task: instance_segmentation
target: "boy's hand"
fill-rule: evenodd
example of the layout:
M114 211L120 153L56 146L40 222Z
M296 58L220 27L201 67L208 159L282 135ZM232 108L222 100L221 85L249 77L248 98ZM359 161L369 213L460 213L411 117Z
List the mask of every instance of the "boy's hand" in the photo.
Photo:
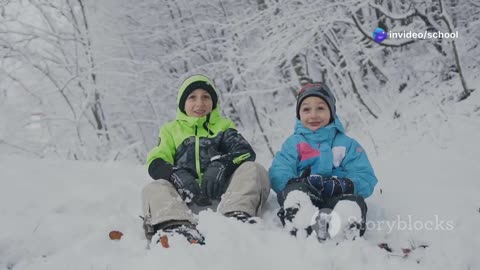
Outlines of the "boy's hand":
M200 195L200 187L196 179L189 173L185 170L181 169L172 173L171 177L171 181L178 192L186 203L191 203L193 199Z
M308 183L322 193L323 198L328 198L340 195L347 194L353 194L354 190L354 184L350 179L346 178L338 178L334 177L326 178L320 175L311 175L306 178Z
M305 181L310 185L320 192L322 192L324 189L324 181L327 179L322 176L323 175L314 174L306 177L305 176Z
M316 205L320 205L323 201L323 199L320 191L318 190L308 182L307 177L296 177L298 178L293 178L289 180L283 190L277 194L277 199L280 205L283 207L284 202L286 199L288 194L293 191L300 191L308 195L312 201Z
M201 206L208 206L212 204L212 203L208 197L202 192L201 191L199 195L194 197L193 200L196 205Z
M350 179L346 178L333 178L333 177L324 181L324 189L321 194L325 197L330 197L347 194L353 194L354 190L354 185L352 181Z
M214 161L208 166L203 175L202 186L201 186L203 194L205 194L208 198L213 199L219 199L225 190L227 185L228 179L226 171L226 167L223 163L218 161Z

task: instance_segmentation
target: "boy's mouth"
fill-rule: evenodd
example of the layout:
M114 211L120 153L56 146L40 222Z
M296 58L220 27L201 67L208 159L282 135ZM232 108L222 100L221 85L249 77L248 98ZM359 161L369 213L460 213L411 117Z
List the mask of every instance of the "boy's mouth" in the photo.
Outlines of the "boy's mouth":
M192 112L196 113L194 114L200 115L204 115L206 112L206 110L197 110Z

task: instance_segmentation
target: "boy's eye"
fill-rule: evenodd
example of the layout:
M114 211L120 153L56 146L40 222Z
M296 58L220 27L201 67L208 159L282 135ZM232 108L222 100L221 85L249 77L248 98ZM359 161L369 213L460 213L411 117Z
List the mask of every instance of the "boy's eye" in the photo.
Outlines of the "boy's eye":
M309 112L310 110L310 108L303 108L302 111L305 112Z

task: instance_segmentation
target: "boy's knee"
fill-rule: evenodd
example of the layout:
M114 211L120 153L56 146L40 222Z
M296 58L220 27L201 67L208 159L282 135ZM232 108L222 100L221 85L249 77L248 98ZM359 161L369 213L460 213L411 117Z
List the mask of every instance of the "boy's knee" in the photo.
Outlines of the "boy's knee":
M142 194L147 195L147 194L168 192L171 188L174 188L172 184L166 180L160 179L152 182L151 182L144 187L142 191Z
M252 175L246 180L251 180L260 181L262 186L268 187L269 190L270 188L270 183L267 170L266 171L265 167L258 163L253 161L246 161L239 166L235 172L236 173L242 175Z
M268 175L268 174L265 168L260 164L256 162L252 161L246 161L239 166L236 171L244 171L253 172L256 174L260 173Z

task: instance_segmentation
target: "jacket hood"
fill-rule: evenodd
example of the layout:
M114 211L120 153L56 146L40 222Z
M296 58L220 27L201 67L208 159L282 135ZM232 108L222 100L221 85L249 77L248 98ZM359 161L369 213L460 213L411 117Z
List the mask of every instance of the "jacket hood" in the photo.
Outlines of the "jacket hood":
M188 122L190 125L195 126L195 125L199 126L206 122L215 123L220 117L218 102L218 93L212 81L207 77L198 73L197 75L193 75L184 80L182 84L179 89L177 96L177 110L176 119ZM185 112L179 108L184 105L185 95L190 94L189 91L192 91L191 87L197 85L203 85L204 87L199 88L209 88L204 90L208 91L212 97L213 105L213 110L206 116L198 118L199 117L191 117L187 116Z

